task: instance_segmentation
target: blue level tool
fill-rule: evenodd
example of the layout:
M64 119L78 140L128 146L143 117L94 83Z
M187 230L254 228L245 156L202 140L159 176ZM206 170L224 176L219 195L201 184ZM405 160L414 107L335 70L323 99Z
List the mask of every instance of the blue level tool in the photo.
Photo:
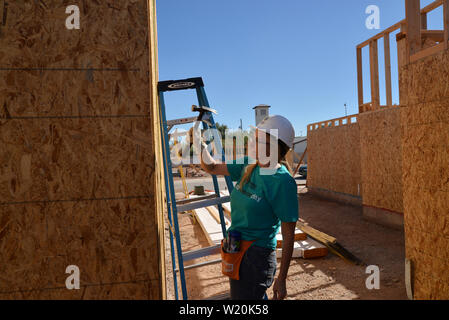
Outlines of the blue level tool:
M178 213L210 206L217 205L219 213L223 236L226 237L226 227L222 205L220 204L231 201L229 196L221 197L217 176L212 175L215 195L176 201L172 169L172 160L170 156L170 137L169 132L175 125L182 125L195 122L200 119L204 130L211 129L217 129L213 117L214 110L210 108L204 88L204 84L202 78L191 78L182 80L170 81L163 81L158 83L158 87L160 102L160 115L162 122L161 132L164 166L165 186L167 206L167 213L169 224L171 254L174 284L175 298L179 301L178 282L177 276L179 272L179 275L181 287L182 299L187 301L187 292L185 276L185 270L221 262L221 259L209 261L185 267L184 262L218 253L220 252L220 245L218 245L187 252L183 252L178 221ZM194 117L167 121L164 94L166 92L190 89L195 89L197 94L198 102L199 107L192 107L192 111L199 112L198 117ZM214 141L218 150L222 149L222 161L225 162L225 153L220 139ZM230 177L225 177L226 184L230 195L233 189L233 184Z

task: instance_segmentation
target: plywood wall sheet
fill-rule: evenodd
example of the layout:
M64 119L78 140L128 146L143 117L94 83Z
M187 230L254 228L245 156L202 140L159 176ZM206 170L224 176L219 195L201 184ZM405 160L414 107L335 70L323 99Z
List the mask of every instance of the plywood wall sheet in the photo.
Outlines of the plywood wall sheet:
M4 263L0 264L0 292L64 287L67 276L64 271L68 265L76 265L80 268L82 285L89 285L105 283L118 283L132 281L157 280L159 273L157 259L153 259L157 252L155 218L145 213L155 210L153 201L149 198L131 199L97 201L63 202L27 205L1 205L1 236L0 248Z
M400 70L399 74L401 98L401 104L409 106L420 103L443 100L449 98L449 66L447 62L449 59L449 51L444 51L442 52L422 59L408 65Z
M449 122L449 99L447 100L437 101L422 103L406 106L401 109L401 126L404 127L419 125L433 125L437 123L444 122ZM407 137L408 140L411 137Z
M159 299L159 296L156 294L158 289L158 283L154 281L140 281L135 283L129 283L108 285L98 286L93 286L86 288L85 294L83 297L84 300L99 300L110 299L117 300L115 299L124 300L148 300Z
M414 292L414 300L445 300L449 299L449 285L441 280L439 277L431 277L427 274L423 273L418 269L416 273L414 284L415 291Z
M133 0L71 1L49 0L42 1L26 0L7 1L8 9L5 26L1 27L0 44L0 67L21 68L105 68L138 69L148 72L148 33L147 0ZM66 19L70 16L64 12L69 5L78 5L80 9L80 30L67 30L66 25Z
M405 223L420 229L434 232L437 235L445 236L449 237L449 213L448 215L449 202L447 192L433 192L425 191L417 187L411 188L412 187L404 189L405 217L404 215Z
M151 124L147 118L134 119L126 118L124 119L72 119L10 120L0 125L0 139L2 147L0 151L0 203L32 201L108 198L148 195L152 193L154 166L151 129Z
M432 232L428 230L418 229L420 227L407 222L404 226L406 232L413 232L413 236L407 237L406 241L408 248L412 248L416 254L410 254L411 257L417 258L422 255L423 256L430 256L446 262L440 266L436 266L434 269L436 274L440 273L449 275L449 268L446 267L449 262L449 252L446 251L449 246L449 237L445 236Z
M11 71L0 71L0 118L31 117L70 117L136 115L150 115L150 98L148 94L149 80L146 72L117 71L100 71L96 72L84 71Z
M138 281L134 282L101 285L83 286L78 290L69 290L65 288L22 291L10 293L0 293L0 300L103 300L107 299L122 300L139 300L158 299L158 295L155 295L155 287L159 284L155 281Z
M363 193L363 204L402 213L403 209L402 184L402 148L401 141L400 108L391 108L377 111L364 113L359 116L361 151L361 162Z
M442 133L449 131L449 124L437 123L433 125L422 125L409 127L404 131L409 139L410 144L407 144L408 148L404 152L404 178L407 183L411 183L418 184L422 190L434 192L439 191L449 192L449 173L447 169L449 165L449 143Z
M308 150L309 154L308 183L308 187L318 188L352 195L359 196L359 187L361 179L360 166L360 140L359 125L356 123L350 125L324 128L313 130L308 132Z
M414 298L417 300L425 300L434 299L443 300L449 298L449 282L448 261L447 259L443 260L428 254L418 249L407 247L407 257L412 260L413 268L413 274Z

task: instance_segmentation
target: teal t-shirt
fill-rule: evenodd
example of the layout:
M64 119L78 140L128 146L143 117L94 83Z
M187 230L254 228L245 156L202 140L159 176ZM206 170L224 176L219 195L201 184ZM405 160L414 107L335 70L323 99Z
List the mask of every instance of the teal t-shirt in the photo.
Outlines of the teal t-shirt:
M298 219L298 209L297 186L295 181L285 166L283 166L270 172L265 171L258 166L254 170L248 182L244 185L243 190L239 190L239 183L242 176L248 163L249 157L244 158L227 164L231 179L238 182L231 194L231 218L232 222L228 232L232 230L239 231L242 235L242 240L256 240L255 245L276 250L276 235L280 229L281 222L296 222Z

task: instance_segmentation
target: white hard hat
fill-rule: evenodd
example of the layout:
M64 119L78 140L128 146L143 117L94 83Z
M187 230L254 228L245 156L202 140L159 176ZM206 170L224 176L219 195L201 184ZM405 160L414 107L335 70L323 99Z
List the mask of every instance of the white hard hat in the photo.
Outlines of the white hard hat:
M262 129L269 133L270 133L270 129L278 129L278 138L283 142L290 148L292 148L295 136L295 132L293 127L290 121L284 117L279 115L272 115L274 116L269 116L262 121L257 126L258 129Z

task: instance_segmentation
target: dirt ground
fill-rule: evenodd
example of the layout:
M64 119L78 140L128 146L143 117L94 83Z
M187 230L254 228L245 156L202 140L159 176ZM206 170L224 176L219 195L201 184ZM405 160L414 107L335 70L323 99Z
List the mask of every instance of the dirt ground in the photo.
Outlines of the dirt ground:
M404 231L387 228L362 219L362 208L344 205L338 203L317 198L307 193L307 189L303 187L300 191L299 203L300 209L300 218L304 219L311 226L337 238L338 242L368 265L377 265L380 270L380 289L367 290L365 282L367 278L366 267L353 265L330 253L324 258L308 260L302 259L292 259L287 282L288 300L351 300L355 299L372 300L396 300L407 299L404 280L404 261L405 257L404 238ZM198 300L229 292L229 282L227 277L221 276L221 264L215 264L185 271L189 299ZM208 243L200 226L190 216L180 214L179 219L183 249L187 251L207 247ZM174 295L168 234L167 236L167 284L168 298L173 299ZM221 258L217 255L186 263L186 265ZM272 296L272 287L268 291L270 299ZM280 260L277 261L279 270Z

